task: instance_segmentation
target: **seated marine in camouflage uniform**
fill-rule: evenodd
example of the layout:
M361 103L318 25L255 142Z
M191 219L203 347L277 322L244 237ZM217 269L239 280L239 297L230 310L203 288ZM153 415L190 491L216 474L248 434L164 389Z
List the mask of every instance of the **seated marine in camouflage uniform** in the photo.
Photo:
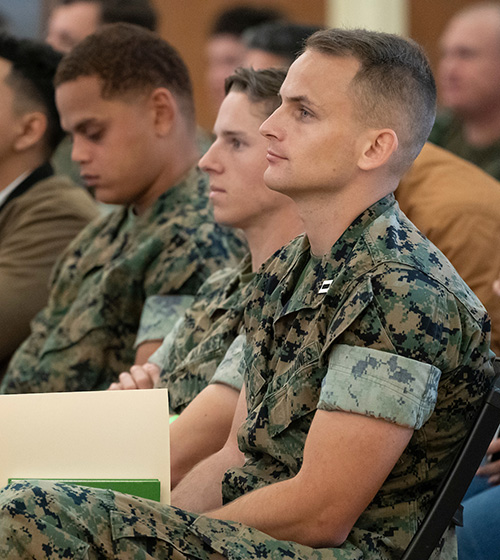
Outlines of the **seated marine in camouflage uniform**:
M245 381L226 446L194 468L173 491L171 507L115 493L53 484L14 484L0 492L0 554L42 558L170 558L174 559L307 558L349 560L399 558L414 533L490 385L493 374L489 344L489 320L483 307L443 255L401 214L392 194L399 180L425 143L435 115L435 85L427 60L415 44L395 36L361 30L325 30L310 37L304 53L293 63L281 89L282 104L260 128L269 141L265 179L269 187L296 200L307 234L295 240L274 257L258 275L255 288L244 313L246 340L239 369ZM452 528L440 541L440 558L457 558Z
M134 342L145 298L158 294L176 294L175 303L185 308L206 278L215 271L238 262L245 252L244 244L235 234L214 223L208 200L208 181L196 165L198 154L191 84L186 67L175 50L151 32L126 24L117 24L104 28L86 39L64 58L56 74L56 100L64 127L73 137L73 157L80 165L82 176L101 202L124 205L83 230L65 252L54 271L49 302L33 322L31 334L14 355L0 390L8 393L87 390L107 388L119 373L134 364ZM162 333L149 332L152 339L163 338Z
M156 386L169 388L169 402L172 413L180 413L202 392L195 404L172 425L170 437L171 451L171 477L173 486L198 461L221 448L227 438L242 382L233 363L239 356L243 335L239 335L244 307L252 288L256 271L268 257L304 230L296 206L290 198L268 189L262 180L267 164L266 158L267 142L259 132L259 126L279 105L279 89L287 73L282 69L255 70L241 68L226 81L226 97L221 106L214 130L216 139L200 162L200 167L209 174L215 218L219 224L243 229L251 253L235 268L228 268L213 274L204 284L181 320L168 334L159 350L152 355L144 366L132 366L130 373L123 372L111 389L151 388L157 379ZM155 296L154 303L162 306L161 296ZM229 375L223 373L227 367ZM222 375L222 383L217 382Z

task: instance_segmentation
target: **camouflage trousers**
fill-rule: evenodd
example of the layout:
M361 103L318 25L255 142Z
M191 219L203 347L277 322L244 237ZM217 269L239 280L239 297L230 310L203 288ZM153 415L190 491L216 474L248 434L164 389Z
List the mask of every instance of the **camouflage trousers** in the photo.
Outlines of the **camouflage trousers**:
M225 558L236 560L252 558L276 560L289 559L334 560L361 560L364 556L356 547L348 545L347 549L314 549L291 542L278 541L261 532L234 522L219 521L147 500L109 491L54 483L43 482L38 485L23 482L13 484L0 491L0 558L45 560L66 559L88 559L159 560L163 559L182 560L187 559L210 560Z

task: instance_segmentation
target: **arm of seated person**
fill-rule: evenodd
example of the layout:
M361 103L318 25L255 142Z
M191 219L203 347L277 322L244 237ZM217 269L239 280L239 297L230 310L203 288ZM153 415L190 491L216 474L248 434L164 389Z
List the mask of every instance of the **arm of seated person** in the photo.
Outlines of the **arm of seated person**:
M242 466L244 462L244 456L238 448L237 433L239 428L247 416L247 411L245 389L243 388L239 395L231 425L230 432L225 445L218 451L199 463L178 483L171 496L171 505L193 512L201 512L220 507L222 503L222 495L221 486L224 472L232 467Z
M487 477L489 485L498 485L500 482L500 459L495 461L489 462L479 468L477 472L477 476ZM492 455L500 452L500 438L494 438L490 444L487 451L487 455Z
M152 355L161 347L163 341L161 338L156 340L152 340L146 341L140 344L137 348L135 358L135 365L141 365L145 364Z
M391 471L410 440L413 430L384 420L346 412L317 410L306 441L302 468L294 478L276 483L253 491L206 515L213 518L236 521L255 528L280 540L291 540L313 547L338 546L344 541L355 522L371 501Z
M170 427L171 478L172 490L180 481L197 463L221 449L228 437L239 396L239 391L233 387L219 382L208 386L193 400Z
M242 358L246 339L245 334L240 334L234 339L216 370L209 385L191 402L172 425L170 433L171 455L171 474L172 488L174 488L187 472L191 470L197 463L221 449L228 438L243 382L242 376L239 372L239 364Z
M140 323L135 343L136 352L135 361L135 365L144 365L154 353L161 347L164 340L171 333L177 332L181 326L185 311L193 301L193 295L154 295L148 297L145 302L141 316Z
M136 359L136 365L132 366L129 372L122 372L119 376L118 380L110 385L109 390L138 389L146 389L153 388L158 381L161 373L161 368L172 347L175 343L178 330L181 328L183 319L181 317L162 340L143 341L138 348ZM143 359L142 364L137 363ZM141 355L138 354L141 350Z
M305 442L302 467L295 477L260 488L243 496L207 515L214 518L236 521L255 528L280 540L292 540L312 547L337 546L342 544L353 525L375 496L406 447L415 429L419 429L432 413L435 404L440 371L433 366L401 356L370 348L337 344L332 348L317 407ZM407 398L408 379L412 379L411 398ZM392 384L384 383L389 377ZM396 369L399 377L392 375Z

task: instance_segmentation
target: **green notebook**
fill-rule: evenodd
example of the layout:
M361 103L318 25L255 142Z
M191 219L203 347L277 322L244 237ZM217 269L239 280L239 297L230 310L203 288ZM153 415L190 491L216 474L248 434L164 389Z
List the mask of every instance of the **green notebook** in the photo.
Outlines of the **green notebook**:
M7 483L24 480L35 482L38 480L48 480L96 488L107 489L160 502L160 481L157 479L55 479L9 478Z

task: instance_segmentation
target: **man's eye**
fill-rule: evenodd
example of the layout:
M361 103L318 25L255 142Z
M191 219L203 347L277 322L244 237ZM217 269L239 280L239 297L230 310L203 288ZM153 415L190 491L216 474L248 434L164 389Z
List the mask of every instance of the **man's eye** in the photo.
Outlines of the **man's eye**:
M96 130L98 131L93 131L87 132L87 137L90 141L95 142L97 142L101 140L103 136L103 130Z

